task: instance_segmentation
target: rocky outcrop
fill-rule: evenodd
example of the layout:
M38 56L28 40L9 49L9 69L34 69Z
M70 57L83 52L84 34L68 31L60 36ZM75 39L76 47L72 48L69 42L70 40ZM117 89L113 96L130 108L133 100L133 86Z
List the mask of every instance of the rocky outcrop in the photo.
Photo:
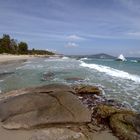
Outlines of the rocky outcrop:
M101 90L97 87L96 86L84 85L78 85L73 87L77 94L93 94L100 95L101 94Z
M73 90L69 87L64 85L53 84L51 85L43 86L35 88L30 88L19 90L14 91L5 94L5 99L2 95L0 102L0 118L3 123L3 127L9 129L19 129L23 128L27 129L35 127L40 127L45 125L54 124L76 123L83 123L90 122L91 120L91 113L77 98L74 94L72 94Z
M140 115L135 112L129 110L116 108L111 106L104 105L100 105L97 107L97 111L98 117L100 117L104 119L108 118L109 122L109 124L114 133L121 138L125 140L139 140L140 138Z
M75 132L69 129L65 128L50 128L50 129L39 131L29 139L32 140L89 140L83 133L79 132Z

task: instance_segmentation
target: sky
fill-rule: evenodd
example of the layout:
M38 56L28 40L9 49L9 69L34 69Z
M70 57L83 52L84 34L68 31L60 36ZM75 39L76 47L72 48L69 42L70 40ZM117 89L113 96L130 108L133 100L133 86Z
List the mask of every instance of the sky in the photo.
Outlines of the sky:
M0 0L0 38L4 34L8 34L12 37L20 41L24 41L28 43L30 49L34 48L37 49L42 49L54 51L61 54L90 54L105 53L110 54L116 56L122 53L126 56L135 56L140 57L140 0Z

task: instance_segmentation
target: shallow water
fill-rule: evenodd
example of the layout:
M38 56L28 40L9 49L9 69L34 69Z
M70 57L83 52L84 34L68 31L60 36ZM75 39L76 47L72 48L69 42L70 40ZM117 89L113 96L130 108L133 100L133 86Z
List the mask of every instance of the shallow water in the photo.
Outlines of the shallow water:
M69 85L74 84L84 83L85 84L92 84L100 86L104 91L105 92L105 96L110 99L114 99L120 102L125 104L131 108L131 107L139 111L140 111L140 63L132 62L131 61L127 62L117 62L113 60L109 60L105 59L101 60L97 59L82 59L80 60L72 59L64 57L65 58L59 59L61 58L49 58L51 59L39 58L35 59L25 62L22 66L18 67L14 66L10 66L9 68L1 69L1 73L2 71L15 72L12 74L6 75L0 79L0 88L1 92L4 92L25 87L27 87L39 85L43 85L53 83L64 83ZM67 80L67 78L78 78L82 79L78 81L71 80ZM48 76L45 81L44 76L45 73ZM49 78L48 73L54 73Z

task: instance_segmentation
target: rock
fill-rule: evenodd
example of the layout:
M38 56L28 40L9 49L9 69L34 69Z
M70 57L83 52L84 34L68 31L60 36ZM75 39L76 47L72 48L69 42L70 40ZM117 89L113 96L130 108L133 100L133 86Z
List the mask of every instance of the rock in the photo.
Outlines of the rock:
M133 125L139 120L136 119L136 115L129 113L131 114L127 113L117 113L119 114L115 114L110 117L110 125L112 129L116 134L117 135L120 137L124 138L122 139L133 140L139 140L140 138L140 133L136 130L140 130L137 128L140 128L140 127L137 123L137 125Z
M80 132L75 132L69 129L65 128L48 128L50 129L38 131L35 135L34 135L28 140L88 140L84 134Z
M44 73L42 79L40 80L44 81L49 80L53 78L55 74L52 72L47 72L49 73Z
M139 140L140 138L140 115L135 112L131 111L131 110L116 108L114 106L100 105L97 108L97 112L98 116L99 118L99 116L104 119L104 118L108 118L109 120L109 124L114 133L118 136L123 139L130 140Z
M73 91L70 87L63 85L51 84L53 85L49 85L35 88L31 88L19 90L19 92L23 92L24 93L17 94L18 90L16 90L16 95L15 97L13 92L10 93L12 94L10 97L9 93L5 94L6 98L2 98L0 102L0 118L3 123L3 127L9 129L17 129L24 128L28 129L30 128L43 126L49 124L54 124L75 123L83 123L90 122L91 120L91 112L79 101L75 95L70 92L74 92Z
M140 114L137 114L134 119L132 123L134 127L135 127L137 132L140 134Z
M75 86L74 89L76 92L76 93L81 94L93 94L100 95L101 94L101 90L97 87L96 86L84 85L77 85L79 86Z
M109 117L113 114L118 113L116 112L121 112L121 110L117 108L113 107L115 106L102 105L103 104L97 106L97 112L98 116L102 117L100 118L105 118Z
M0 73L0 78L3 78L12 74L15 74L15 72L2 72L4 73Z

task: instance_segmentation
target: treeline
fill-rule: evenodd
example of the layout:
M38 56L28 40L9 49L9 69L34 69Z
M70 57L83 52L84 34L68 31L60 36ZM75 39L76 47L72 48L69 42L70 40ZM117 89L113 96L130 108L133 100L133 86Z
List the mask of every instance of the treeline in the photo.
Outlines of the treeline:
M18 41L14 39L10 39L12 38L8 35L6 34L5 33L1 39L0 37L0 54L6 53L9 54L28 54L33 55L37 54L42 55L54 55L54 53L49 51L43 50L34 50L36 49L29 50L28 48L28 44L25 42L18 42Z

